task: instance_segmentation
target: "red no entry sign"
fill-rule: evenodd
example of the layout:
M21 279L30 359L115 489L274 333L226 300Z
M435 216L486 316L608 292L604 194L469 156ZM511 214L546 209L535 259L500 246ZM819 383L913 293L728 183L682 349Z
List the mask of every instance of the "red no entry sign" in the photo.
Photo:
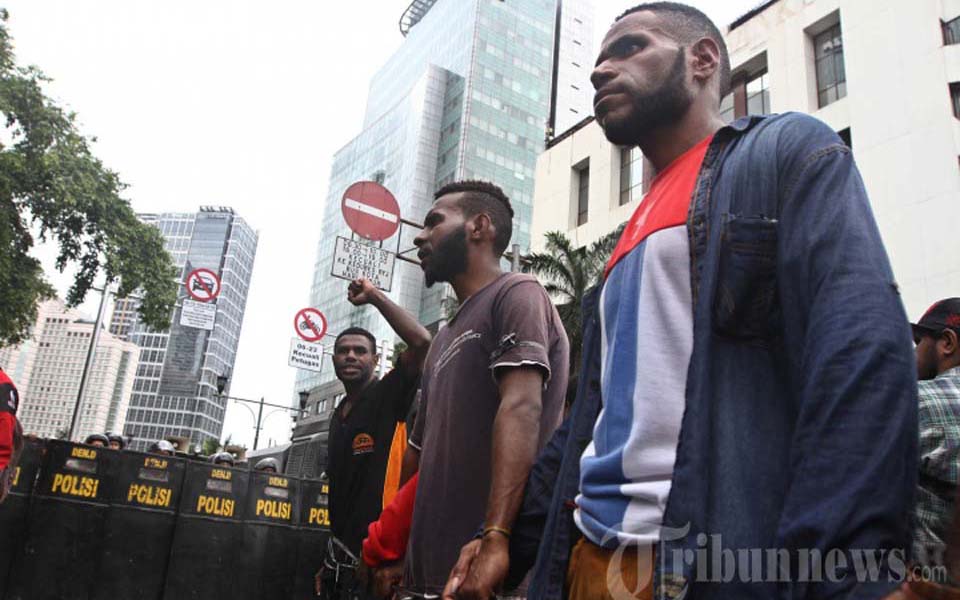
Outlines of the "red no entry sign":
M348 226L358 235L369 240L382 241L394 235L399 227L400 215L399 205L391 192L378 183L370 181L361 181L351 185L343 195L341 209Z
M323 314L317 309L308 307L297 312L294 320L294 324L297 335L304 340L308 342L317 342L323 337L327 329L327 322Z
M209 269L203 268L199 268L190 272L185 281L185 286L188 294L197 301L206 302L213 300L219 295L221 288L221 283L219 278L216 273Z

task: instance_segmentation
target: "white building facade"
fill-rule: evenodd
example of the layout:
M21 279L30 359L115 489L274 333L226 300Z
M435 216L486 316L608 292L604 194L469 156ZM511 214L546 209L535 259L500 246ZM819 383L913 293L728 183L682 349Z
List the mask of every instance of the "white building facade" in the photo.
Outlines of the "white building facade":
M30 339L17 346L0 349L0 363L17 386L21 399L18 415L25 433L45 437L55 437L69 429L94 325L75 310L67 308L61 300L50 300L39 304L37 318ZM92 366L81 403L75 439L82 439L91 433L122 432L138 362L139 347L101 330L97 343Z
M733 91L721 105L725 121L744 115L797 111L811 114L831 126L851 148L866 186L909 316L916 318L937 299L960 295L960 237L955 234L952 216L960 202L960 0L923 0L905 3L894 0L772 0L727 27L726 39L733 69ZM618 227L631 216L654 174L636 149L621 149L606 141L598 125L589 118L555 138L537 162L531 235L533 249L541 249L545 231L563 231L578 245L586 245Z
M559 34L557 38L555 67L556 77L554 110L552 132L564 132L592 113L593 90L589 80L594 60L593 52L594 6L593 0L561 0L560 5Z

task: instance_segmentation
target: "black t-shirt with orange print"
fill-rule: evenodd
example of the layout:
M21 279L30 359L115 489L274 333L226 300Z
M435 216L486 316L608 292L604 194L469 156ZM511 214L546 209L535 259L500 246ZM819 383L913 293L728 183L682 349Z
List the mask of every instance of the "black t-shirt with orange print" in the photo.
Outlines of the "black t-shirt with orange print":
M342 416L342 404L335 410L331 420L328 444L328 458L329 500L331 532L359 558L362 541L366 536L369 523L377 520L383 508L398 490L401 461L406 445L406 419L416 394L419 377L411 377L400 367L390 371L385 377L370 384L354 402L345 419Z

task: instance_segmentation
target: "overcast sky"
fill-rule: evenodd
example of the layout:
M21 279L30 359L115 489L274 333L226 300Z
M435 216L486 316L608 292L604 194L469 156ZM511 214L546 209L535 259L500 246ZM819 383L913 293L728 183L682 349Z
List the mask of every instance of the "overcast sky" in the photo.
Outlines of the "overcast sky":
M9 27L20 64L35 64L53 79L46 92L78 113L82 132L99 138L93 151L130 186L126 194L136 212L196 211L200 205L230 205L261 234L231 390L234 396L287 404L293 391L294 371L286 363L294 313L306 305L332 154L360 131L369 79L403 41L396 23L410 0L356 0L349 2L278 0L268 3L243 0L8 0ZM757 4L760 0L705 0L694 2L722 27ZM223 434L252 447L254 419L249 411L230 403ZM289 440L290 421L283 411L267 412L260 446ZM597 0L595 46L617 14L635 3L630 0ZM71 277L54 272L51 248L38 248L35 254L44 260L50 280L65 294ZM92 293L81 310L94 314L98 298Z

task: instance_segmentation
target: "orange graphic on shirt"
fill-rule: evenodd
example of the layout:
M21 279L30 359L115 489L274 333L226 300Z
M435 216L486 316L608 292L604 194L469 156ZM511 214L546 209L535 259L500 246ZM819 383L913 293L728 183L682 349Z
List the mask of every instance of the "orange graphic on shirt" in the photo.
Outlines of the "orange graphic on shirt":
M362 433L355 436L352 445L354 455L364 454L373 452L374 448L374 439L369 435L365 433Z

